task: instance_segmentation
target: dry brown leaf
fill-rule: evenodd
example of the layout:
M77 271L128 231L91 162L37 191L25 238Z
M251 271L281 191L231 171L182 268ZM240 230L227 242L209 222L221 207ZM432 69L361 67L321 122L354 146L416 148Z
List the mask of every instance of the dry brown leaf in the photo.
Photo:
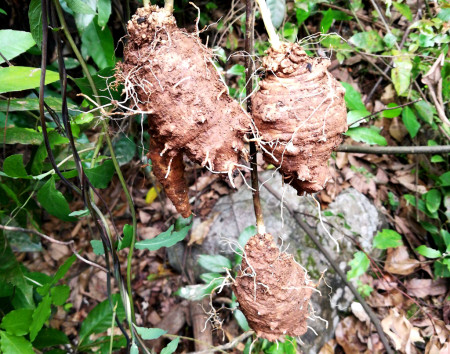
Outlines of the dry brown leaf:
M409 254L408 254L406 246L401 246L392 249L388 249L388 253L387 258L385 264L384 270L393 274L408 275L414 272L420 266L420 262L417 260L409 258Z
M402 313L401 315L395 308L390 310L389 315L382 320L381 323L383 330L392 340L395 346L395 349L407 354L414 354L418 352L414 345L415 342L424 342L424 340L419 333L419 329L413 326Z
M405 285L407 289L408 294L414 296L421 298L428 296L434 296L441 295L446 293L448 288L448 284L446 280L440 279L435 281L431 279L419 279L415 278L408 281Z
M190 190L198 192L202 191L205 188L219 178L219 176L215 174L209 174L198 177L195 183L195 184L190 187Z
M373 291L367 301L372 307L389 307L396 306L403 303L404 302L404 298L402 294L398 291L396 290L392 290L394 291L387 292L382 294L375 291Z
M396 171L394 176L391 177L391 182L396 184L400 184L410 190L414 192L419 192L417 193L423 194L427 192L427 190L425 186L418 184L416 186L415 180L415 176L410 170L404 171L405 170L401 171Z
M336 340L343 349L346 354L358 353L362 353L366 351L367 347L360 341L357 332L363 332L367 332L367 329L364 331L362 326L364 325L355 319L352 315L343 319L338 325L335 332ZM364 333L366 337L369 333Z
M335 352L336 344L337 344L335 339L331 339L327 343L326 342L320 350L318 354L334 354Z
M389 128L389 132L392 137L398 142L402 142L404 138L408 133L408 132L405 127L404 124L400 123L400 121L398 117L394 117L396 118L393 118L391 124Z
M204 239L208 233L211 226L217 217L220 213L215 213L209 218L198 225L192 230L189 242L188 241L188 246L190 246L195 243L199 245L201 245L202 244Z
M336 155L336 160L335 158L336 166L340 169L341 169L346 165L347 165L349 160L348 159L348 154L344 152L337 152Z
M67 256L71 254L71 252L68 246L60 244L52 243L51 242L48 249L50 257L54 260L58 262L60 260L67 257Z

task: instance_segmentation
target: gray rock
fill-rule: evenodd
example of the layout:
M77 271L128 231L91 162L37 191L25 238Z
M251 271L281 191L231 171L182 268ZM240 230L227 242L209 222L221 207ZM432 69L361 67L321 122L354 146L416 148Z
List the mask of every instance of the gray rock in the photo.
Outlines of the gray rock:
M292 254L308 271L310 277L318 281L324 271L325 274L318 287L319 292L313 294L311 303L312 307L310 324L311 329L301 338L304 343L302 349L307 353L317 353L326 342L333 337L339 318L339 311L347 311L353 299L352 294L305 233L286 209L281 207L281 202L261 186L260 192L266 230L275 237L279 237L279 244L283 249ZM366 251L371 251L372 240L376 232L384 226L384 219L374 206L364 195L352 188L347 189L340 194L325 212L321 212L322 223L320 222L318 205L311 196L298 197L293 189L288 186L282 186L281 177L271 172L264 172L261 177L283 196L283 201L293 206L297 212L302 214L306 222L316 230L317 237L333 256L341 268L346 271L347 265L357 250L352 239L356 240ZM181 271L181 265L185 259L185 270L190 270L196 278L202 273L208 271L201 268L197 263L198 254L221 254L233 260L234 254L226 240L237 241L240 233L248 226L255 224L251 190L243 186L240 190L222 198L217 202L211 214L220 213L215 219L202 245L192 247L188 257L184 257L185 245L179 244L168 249L169 262L176 269ZM199 225L200 221L195 219L193 229ZM339 244L339 252L336 246L336 239Z

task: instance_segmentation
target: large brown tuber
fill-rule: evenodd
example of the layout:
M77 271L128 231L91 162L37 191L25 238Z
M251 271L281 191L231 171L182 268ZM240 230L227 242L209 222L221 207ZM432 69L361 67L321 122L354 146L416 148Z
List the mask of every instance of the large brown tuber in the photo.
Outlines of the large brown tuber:
M149 121L151 140L151 156L154 173L179 212L185 217L190 216L191 210L188 200L188 189L183 176L184 171L182 158L185 153L190 160L205 166L214 171L227 173L231 176L244 149L243 136L250 128L250 118L228 94L227 88L216 71L212 59L212 51L202 44L197 34L188 33L184 30L177 27L174 17L165 9L154 6L140 8L128 23L129 38L124 50L124 62L119 64L116 79L124 84L127 95L135 109L142 112L150 112Z
M239 306L252 328L258 336L273 341L279 339L285 335L296 336L303 335L307 330L308 306L313 287L308 282L307 276L301 266L295 262L293 256L280 251L270 234L252 236L247 243L241 267L233 287Z
M260 83L260 89L253 98L253 118L261 136L261 144L265 160L279 167L285 181L295 188L300 196L305 192L312 193L322 190L327 182L331 178L327 166L327 162L333 150L339 145L342 140L341 134L347 130L347 117L344 99L345 90L337 80L328 72L329 60L325 58L310 58L297 43L281 43L280 49L270 48L263 60L263 66L266 72L266 76Z

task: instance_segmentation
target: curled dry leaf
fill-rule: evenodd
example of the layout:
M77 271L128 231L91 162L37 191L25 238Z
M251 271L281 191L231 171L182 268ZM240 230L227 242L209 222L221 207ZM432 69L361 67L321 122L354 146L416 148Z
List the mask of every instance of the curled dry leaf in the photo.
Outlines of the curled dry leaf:
M418 260L412 259L409 256L406 246L400 246L393 249L388 249L387 259L386 260L384 270L393 274L406 275L412 274L420 266L420 262Z
M363 353L367 351L367 347L360 339L360 337L368 337L369 333L367 327L362 323L357 320L352 316L348 316L341 321L338 325L335 332L336 340L341 347L343 348L345 353Z
M415 278L406 282L405 286L406 286L408 294L416 297L423 298L429 296L436 296L445 294L448 290L448 282L444 279L435 280L429 279L419 279Z
M219 172L224 172L231 176L244 150L243 136L250 128L250 118L237 102L231 98L212 61L212 51L202 44L198 34L189 33L177 27L175 19L169 12L155 5L139 9L129 22L127 27L129 36L124 52L124 62L117 65L116 78L118 83L124 83L125 93L131 104L131 108L137 112L145 112L149 114L149 129L151 137L150 157L153 164L153 171L179 212L185 217L192 214L188 199L188 190L184 177L183 154L187 155L192 161Z
M347 114L344 99L345 90L341 85L327 70L330 60L323 58L310 58L297 43L283 43L279 49L270 48L262 62L267 75L260 83L260 89L253 98L253 118L261 136L260 144L266 161L278 167L286 182L296 189L299 195L305 192L314 193L322 190L331 177L326 164L332 152L342 141L342 135L347 129Z
M246 245L242 264L233 287L240 308L244 314L251 328L256 332L257 336L273 341L277 340L287 335L297 337L307 332L307 318L309 314L309 301L314 285L308 278L301 266L294 260L293 256L280 251L270 234L252 236Z

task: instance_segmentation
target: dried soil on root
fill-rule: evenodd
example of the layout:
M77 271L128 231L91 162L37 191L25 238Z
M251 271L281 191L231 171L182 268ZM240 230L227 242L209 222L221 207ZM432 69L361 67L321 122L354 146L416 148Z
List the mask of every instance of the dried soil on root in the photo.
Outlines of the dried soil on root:
M285 335L296 336L303 335L307 330L308 306L312 291L310 283L308 288L305 271L294 260L293 256L286 253L281 253L270 234L252 236L245 248L245 255L242 262L241 269L236 278L233 288L240 306L248 321L250 326L258 336L273 341L279 339Z
M244 148L243 137L250 128L251 119L229 95L226 87L212 63L212 52L202 44L197 34L190 34L176 26L175 18L166 11L155 6L140 8L128 24L129 37L124 52L124 62L119 64L116 76L118 81L124 83L126 92L134 108L141 111L151 111L149 118L150 133L153 140L152 147L162 158L154 166L156 176L166 189L167 194L181 214L186 217L190 214L186 184L183 178L182 164L177 163L184 152L193 162L208 166L211 170L230 173L235 169Z
M262 146L266 150L264 157L266 161L280 167L280 172L285 176L285 181L293 186L300 196L303 192L312 193L317 192L323 189L327 181L331 178L327 166L327 162L332 152L342 141L342 135L347 129L347 116L344 98L345 90L337 80L328 72L329 60L325 58L310 58L298 44L292 43L283 43L280 50L269 49L266 56L263 60L263 66L266 71L266 78L260 82L260 89L253 98L253 118L261 136L263 142L271 142Z

